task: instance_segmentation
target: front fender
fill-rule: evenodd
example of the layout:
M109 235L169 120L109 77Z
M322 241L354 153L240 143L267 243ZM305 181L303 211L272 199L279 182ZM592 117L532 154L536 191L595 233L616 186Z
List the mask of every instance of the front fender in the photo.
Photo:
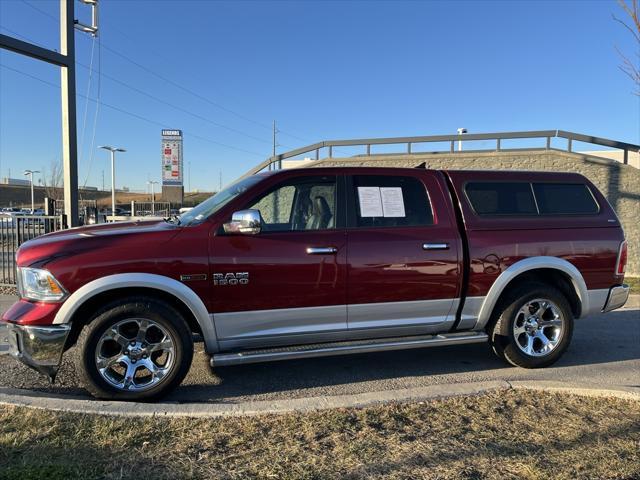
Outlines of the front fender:
M205 305L195 292L182 283L174 279L161 275L145 273L124 273L105 276L89 282L77 290L65 301L56 315L53 322L54 325L68 324L73 316L82 305L96 295L115 289L140 287L154 289L174 296L190 310L202 330L206 351L210 353L218 352L218 344L214 325Z

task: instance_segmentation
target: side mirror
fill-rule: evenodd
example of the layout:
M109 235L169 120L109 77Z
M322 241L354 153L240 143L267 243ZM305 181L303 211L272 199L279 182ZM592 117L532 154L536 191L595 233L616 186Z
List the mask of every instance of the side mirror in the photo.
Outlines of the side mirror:
M246 210L241 210L233 213L231 221L224 224L223 226L225 233L236 234L254 235L260 233L261 229L261 215L259 210L251 209Z

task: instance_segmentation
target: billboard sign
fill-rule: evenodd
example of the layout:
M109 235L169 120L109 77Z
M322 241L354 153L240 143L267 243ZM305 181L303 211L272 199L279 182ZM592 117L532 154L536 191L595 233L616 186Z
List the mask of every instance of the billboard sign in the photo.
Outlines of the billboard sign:
M183 186L183 153L182 134L181 130L168 130L163 129L161 142L162 180L162 185L168 185Z

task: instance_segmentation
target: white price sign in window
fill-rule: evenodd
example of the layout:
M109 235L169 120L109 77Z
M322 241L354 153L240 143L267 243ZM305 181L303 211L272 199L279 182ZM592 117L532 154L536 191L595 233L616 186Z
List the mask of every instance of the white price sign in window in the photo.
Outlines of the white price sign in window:
M404 205L402 187L380 187L380 190L384 217L406 217Z
M358 193L360 208L360 213L361 217L383 217L383 209L380 191L380 187L358 187Z
M360 217L406 217L404 205L402 187L358 187L358 193L360 208Z

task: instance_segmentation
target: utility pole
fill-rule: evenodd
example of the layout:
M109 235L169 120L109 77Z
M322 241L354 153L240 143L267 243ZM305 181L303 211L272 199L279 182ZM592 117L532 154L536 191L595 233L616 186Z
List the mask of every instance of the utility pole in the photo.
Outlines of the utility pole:
M112 210L111 212L112 216L115 216L115 208L116 203L115 198L115 152L126 152L126 150L122 148L112 147L114 146L100 146L97 148L104 149L110 151L111 155L111 178L112 200Z
M190 194L191 190L191 161L189 161L188 164L188 191Z
M34 205L34 193L33 174L36 173L40 173L40 171L34 170L24 170L24 175L29 177L30 182L31 200L31 214L34 214L35 210Z
M97 22L98 18L98 0L81 0L86 4L90 5L92 10L92 25L85 25L75 21L74 12L74 0L60 0L60 52L41 47L0 33L0 48L5 49L49 63L60 67L61 75L62 156L63 162L64 194L65 212L69 226L75 226L79 225L78 206L77 138L76 110L75 71L75 44L74 33L75 27L96 37L98 30Z
M104 168L102 171L102 189L100 190L104 191L105 189L104 172Z
M276 134L278 133L275 120L273 120L273 132L272 153L272 161L275 161L276 153L276 147L278 147ZM281 161L278 161L277 164L272 163L274 170L276 168L280 169L282 168Z
M219 190L217 191L221 191L222 189L222 172L220 169L219 174Z
M61 68L61 95L62 117L62 150L63 172L64 210L67 216L67 221L70 227L79 225L77 145L76 98L75 59L74 0L60 1L60 53L68 59L69 63Z

